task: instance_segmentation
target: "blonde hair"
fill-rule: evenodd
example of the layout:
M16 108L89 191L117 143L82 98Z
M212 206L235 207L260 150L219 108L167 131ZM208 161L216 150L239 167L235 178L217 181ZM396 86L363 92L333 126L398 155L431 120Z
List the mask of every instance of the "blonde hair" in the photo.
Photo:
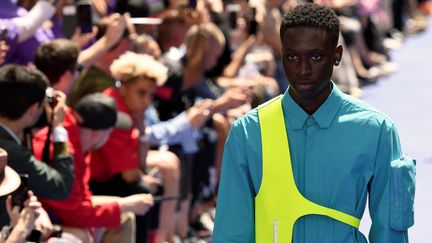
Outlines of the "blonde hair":
M151 56L146 54L139 54L132 52L128 51L119 57L118 59L114 60L110 67L110 71L114 78L126 83L140 78L154 80L159 87L164 84L166 80L168 75L168 71L167 67L155 59Z

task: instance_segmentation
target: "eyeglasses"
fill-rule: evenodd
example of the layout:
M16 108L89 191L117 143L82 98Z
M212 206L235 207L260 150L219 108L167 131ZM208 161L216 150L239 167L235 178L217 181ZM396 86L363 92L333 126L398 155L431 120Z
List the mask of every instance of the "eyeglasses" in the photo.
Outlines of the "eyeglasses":
M68 70L73 74L80 74L84 68L81 64L78 64L73 67Z

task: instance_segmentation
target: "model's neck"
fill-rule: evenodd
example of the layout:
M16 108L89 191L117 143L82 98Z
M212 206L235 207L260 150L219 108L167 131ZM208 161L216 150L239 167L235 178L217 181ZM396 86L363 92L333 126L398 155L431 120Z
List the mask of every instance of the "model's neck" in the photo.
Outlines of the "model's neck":
M298 105L309 115L313 115L325 101L326 101L330 94L332 90L332 85L331 83L323 89L318 96L317 96L312 99L304 99L295 94L293 90L291 89L290 88L289 92L291 96Z

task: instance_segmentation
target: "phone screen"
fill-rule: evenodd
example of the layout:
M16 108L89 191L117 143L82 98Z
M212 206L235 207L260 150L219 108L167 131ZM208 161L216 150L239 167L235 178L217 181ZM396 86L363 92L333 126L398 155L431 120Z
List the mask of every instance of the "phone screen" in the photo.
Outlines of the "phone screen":
M22 209L24 205L24 202L27 200L28 196L28 189L29 191L28 182L28 175L26 174L19 174L21 181L21 183L17 190L15 190L12 194L12 206L18 206Z
M256 35L258 31L258 23L256 19L256 8L255 7L251 8L251 16L252 14L249 28L249 34L252 35Z
M230 11L228 12L229 16L229 20L230 28L232 29L236 29L237 25L237 12L233 11Z
M233 30L237 28L237 15L240 10L241 10L241 6L239 4L235 4L231 3L226 6L226 12L227 10L229 24L231 29Z
M62 13L63 31L64 33L67 38L71 38L75 32L77 25L77 20L76 16L77 12L76 5L74 4L67 4L69 5L64 5L62 9Z
M1 28L0 26L0 41L7 41L8 35L8 29L6 27L2 26Z
M91 33L93 24L92 21L92 14L91 3L88 1L81 1L77 3L77 19L78 25L81 29L81 33Z

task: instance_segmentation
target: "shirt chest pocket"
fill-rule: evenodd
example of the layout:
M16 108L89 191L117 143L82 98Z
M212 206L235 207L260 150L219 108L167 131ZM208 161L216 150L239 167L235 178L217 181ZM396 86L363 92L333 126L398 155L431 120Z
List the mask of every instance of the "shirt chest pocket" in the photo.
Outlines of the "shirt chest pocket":
M408 157L402 157L391 162L391 186L390 205L390 227L395 230L402 231L406 230L414 224L414 205L415 185L416 165L416 161Z

